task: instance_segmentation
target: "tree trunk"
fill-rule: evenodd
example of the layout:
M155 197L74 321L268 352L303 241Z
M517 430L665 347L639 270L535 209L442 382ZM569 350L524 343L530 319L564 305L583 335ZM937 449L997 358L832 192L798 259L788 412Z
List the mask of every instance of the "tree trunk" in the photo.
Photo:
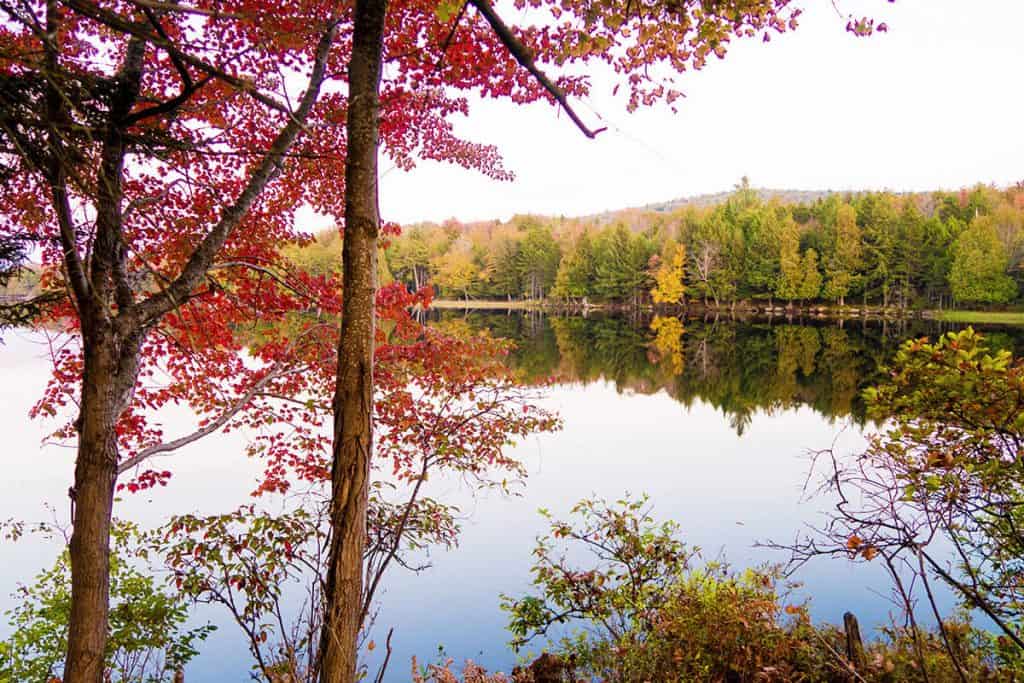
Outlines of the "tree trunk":
M386 0L356 0L353 33L353 45L349 65L349 106L347 114L347 142L345 201L345 232L343 246L343 309L334 404L334 429L331 515L332 533L326 592L326 607L320 647L320 681L324 683L353 683L356 679L357 641L362 619L363 553L366 541L366 517L370 460L372 453L373 351L374 347L377 243L380 221L378 206L378 178L379 98Z
M133 339L127 341L117 338L108 328L100 332L83 331L84 365L80 414L76 424L79 434L74 487L70 493L74 502L73 530L69 550L72 580L71 609L69 619L68 643L63 680L67 683L101 683L104 679L103 655L107 640L109 600L109 540L115 484L117 478L118 454L116 439L116 422L127 405L137 375L139 343Z

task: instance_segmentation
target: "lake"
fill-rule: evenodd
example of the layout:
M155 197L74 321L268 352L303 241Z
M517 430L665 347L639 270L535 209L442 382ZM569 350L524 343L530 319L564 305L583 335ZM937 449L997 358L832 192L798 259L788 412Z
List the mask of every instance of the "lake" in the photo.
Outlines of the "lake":
M536 509L543 507L562 518L578 499L594 495L615 499L627 492L650 494L655 519L676 519L687 543L702 547L705 559L725 558L736 568L767 562L785 562L786 554L755 545L765 541L788 542L799 532L820 522L831 501L803 495L811 463L809 450L832 447L850 454L863 447L865 426L859 392L878 377L878 369L903 339L942 331L935 323L809 323L688 320L681 324L608 316L554 317L532 312L489 313L448 311L434 316L432 324L486 329L517 342L509 360L525 379L558 378L542 402L562 415L563 430L528 439L511 450L530 473L520 495L474 494L459 481L431 481L431 494L459 504L464 514L460 547L430 554L431 567L417 576L397 569L387 577L373 636L379 644L392 625L394 652L386 681L408 681L410 656L434 662L440 649L458 661L468 657L491 669L508 671L516 660L506 645L505 616L499 609L499 593L518 595L528 591L533 539L546 528ZM47 340L38 334L8 330L0 348L0 401L6 475L0 489L0 519L66 519L74 453L43 441L50 425L29 421L26 414L46 383L49 365ZM207 514L234 510L253 488L260 465L243 455L244 434L214 437L175 457L171 484L118 502L115 514L153 527L170 514L198 511ZM797 596L812 597L811 612L816 620L840 622L844 611L853 610L867 629L889 621L888 583L877 565L820 559L799 569ZM221 625L187 670L187 682L247 680L250 660L237 630L217 611L202 608L196 618ZM0 575L0 610L10 609L14 587L52 563L58 545L25 540L4 546ZM1024 354L1024 329L989 329L992 344ZM369 656L378 662L383 647Z

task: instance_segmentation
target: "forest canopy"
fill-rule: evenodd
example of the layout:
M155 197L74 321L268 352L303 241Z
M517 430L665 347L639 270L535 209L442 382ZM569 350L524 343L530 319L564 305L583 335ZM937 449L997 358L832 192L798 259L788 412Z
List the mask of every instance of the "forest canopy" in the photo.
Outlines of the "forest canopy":
M956 192L896 194L886 192L791 194L754 190L744 182L718 203L686 202L580 218L519 215L507 221L423 223L408 226L384 252L384 278L400 280L413 290L430 281L442 297L454 299L553 299L572 303L601 302L625 305L680 303L685 297L725 306L741 301L855 304L911 309L1007 304L1020 300L1024 273L1024 185L1001 189L981 185ZM304 263L334 263L314 247L294 255ZM333 234L319 240L323 249L341 249Z

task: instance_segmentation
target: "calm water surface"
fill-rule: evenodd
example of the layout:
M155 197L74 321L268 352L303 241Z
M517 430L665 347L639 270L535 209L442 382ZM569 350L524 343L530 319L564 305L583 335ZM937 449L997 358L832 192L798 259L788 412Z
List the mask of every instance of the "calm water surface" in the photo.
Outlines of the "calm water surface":
M627 492L650 494L656 518L678 520L688 543L702 547L705 558L725 557L735 567L786 560L784 554L755 546L758 541L790 541L800 529L819 523L830 501L802 496L810 465L808 450L836 446L840 452L853 453L863 445L863 411L857 397L901 339L939 330L925 325L747 324L695 321L657 333L649 320L553 318L527 314L447 314L434 324L486 328L518 342L511 361L528 379L555 375L560 381L543 400L564 419L564 429L520 442L512 451L528 468L529 477L519 496L475 495L458 481L433 481L431 494L458 502L466 516L459 549L431 553L431 568L417 575L394 571L386 582L373 637L380 643L389 626L395 628L389 681L407 681L411 655L435 661L440 648L458 660L469 657L494 670L509 670L516 660L509 650L498 593L521 594L528 589L533 540L545 527L536 512L542 506L561 516L580 498L595 495L616 499ZM0 429L6 477L0 487L0 519L67 518L67 491L73 472L71 451L43 443L48 425L28 421L26 413L45 385L49 366L42 337L9 331L0 350ZM199 511L205 514L230 511L245 501L256 480L259 464L243 456L244 434L214 437L175 458L172 485L119 503L115 514L154 526L171 514ZM840 621L844 611L853 610L868 628L888 621L887 583L879 567L823 559L800 569L798 596L813 596L812 615L822 621ZM202 609L196 619L221 624L187 672L189 681L247 681L250 662L243 641L221 612ZM0 611L13 606L9 592L53 561L57 545L24 541L3 546L0 567ZM1024 330L992 329L992 343L1024 353ZM9 630L0 622L0 637Z

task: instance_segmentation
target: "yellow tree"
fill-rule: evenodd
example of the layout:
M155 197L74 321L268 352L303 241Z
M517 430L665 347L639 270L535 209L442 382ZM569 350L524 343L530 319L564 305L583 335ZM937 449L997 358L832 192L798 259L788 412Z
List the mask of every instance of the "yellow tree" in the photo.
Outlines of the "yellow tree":
M683 338L685 331L684 325L679 318L668 316L657 316L651 322L650 329L656 335L652 345L662 359L666 360L673 376L681 375L685 366L685 360Z
M674 305L682 302L686 291L685 280L685 267L686 255L685 246L673 240L668 240L663 251L661 262L654 274L655 286L651 291L652 300L657 304L665 304Z
M433 281L447 293L460 292L467 301L469 297L468 290L478 279L479 271L470 254L464 251L451 251L436 260L437 273Z

